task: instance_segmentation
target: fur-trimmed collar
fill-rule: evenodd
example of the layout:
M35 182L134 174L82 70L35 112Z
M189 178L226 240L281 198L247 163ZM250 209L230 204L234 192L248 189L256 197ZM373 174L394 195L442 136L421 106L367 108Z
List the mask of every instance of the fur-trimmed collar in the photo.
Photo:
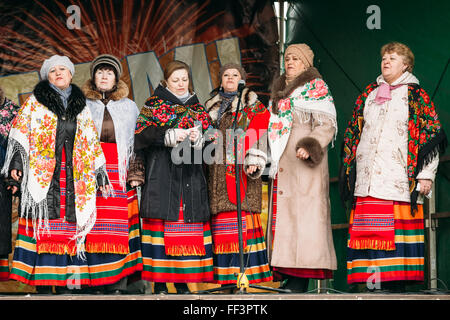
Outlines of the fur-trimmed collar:
M310 67L303 72L287 85L286 84L286 75L284 74L274 81L271 94L272 104L272 112L276 114L278 113L278 101L286 98L297 88L304 85L306 83L317 78L322 78L321 74L318 71L315 67Z
M90 79L86 81L82 87L82 90L85 95L87 99L95 100L99 100L102 99L102 95L99 91L95 90L95 85L92 80L93 79ZM129 91L129 89L125 82L121 80L119 80L115 90L110 94L109 98L114 101L117 101L122 99L126 97L128 97Z
M86 99L83 93L79 87L74 84L71 84L72 90L68 100L68 104L67 109L64 108L63 103L60 96L56 91L52 89L48 80L43 80L36 85L33 91L34 96L38 102L45 106L59 117L66 116L70 120L75 120L78 114L85 108L86 104Z
M222 99L219 93L214 96L205 103L205 107L206 111L210 114L210 116L213 121L217 121L218 114L220 107ZM256 103L258 97L255 92L249 90L249 88L244 88L241 98L241 104L240 108L244 108L246 106ZM234 112L237 110L238 99L233 99L230 109L226 111Z

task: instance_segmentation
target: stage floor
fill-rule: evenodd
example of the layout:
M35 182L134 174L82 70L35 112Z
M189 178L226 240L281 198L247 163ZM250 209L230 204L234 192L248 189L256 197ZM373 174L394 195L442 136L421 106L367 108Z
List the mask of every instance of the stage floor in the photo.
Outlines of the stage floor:
M135 300L167 300L204 301L210 301L215 300L219 301L256 300L276 301L281 300L450 300L450 294L419 294L415 293L407 294L378 294L374 293L354 294L277 294L258 294L248 293L240 294L156 294L139 294L135 295L131 294L111 295L75 294L44 295L46 294L28 294L24 295L18 294L0 294L0 300Z

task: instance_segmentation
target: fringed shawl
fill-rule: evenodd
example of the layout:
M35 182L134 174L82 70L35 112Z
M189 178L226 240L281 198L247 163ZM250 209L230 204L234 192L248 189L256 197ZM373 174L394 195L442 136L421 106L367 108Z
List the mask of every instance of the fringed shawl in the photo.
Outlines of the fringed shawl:
M111 99L106 106L101 102L102 94L92 88L91 80L88 80L82 88L87 98L87 104L91 111L99 139L101 134L105 108L107 107L114 124L115 137L117 146L118 159L119 179L120 185L125 192L126 188L127 173L130 161L134 153L134 132L137 118L139 114L139 110L134 102L127 98L129 90L126 84L120 79L117 85L117 89L113 91L109 97Z
M293 111L297 114L302 123L307 123L311 121L312 116L320 121L325 118L331 120L335 129L335 139L337 132L337 127L336 112L332 96L327 85L323 80L316 68L310 67L295 79L286 85L286 77L284 74L274 82L269 108L271 111L268 133L272 161L269 173L270 178L274 178L278 171L278 164L288 141L292 127L293 119Z
M23 165L23 175L21 185L21 216L33 220L34 238L39 238L39 229L48 231L48 212L47 195L53 176L56 164L55 154L56 134L58 116L44 105L39 102L33 93L25 102L14 121L10 132L5 163L2 170L2 174L7 175L14 153L19 152ZM100 173L105 182L107 175L105 168L105 159L97 137L89 109L85 106L76 117L77 127L74 143L73 158L73 174L74 180L77 229L73 240L77 240L77 255L84 259L84 241L87 234L95 224L96 216L96 176Z

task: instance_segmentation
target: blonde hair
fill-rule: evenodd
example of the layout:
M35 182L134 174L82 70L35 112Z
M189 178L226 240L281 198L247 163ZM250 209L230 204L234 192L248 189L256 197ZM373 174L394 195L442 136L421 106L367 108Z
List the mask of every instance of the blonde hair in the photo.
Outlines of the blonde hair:
M414 62L415 58L414 55L411 50L407 45L397 42L391 42L382 46L380 53L382 58L385 53L396 53L403 58L403 62L408 66L406 70L410 72L412 72L414 67Z
M182 69L187 70L189 82L188 89L191 95L195 91L193 90L192 79L189 66L185 63L181 61L177 60L173 60L167 64L164 70L164 79L160 81L162 85L167 88L167 81L174 71Z

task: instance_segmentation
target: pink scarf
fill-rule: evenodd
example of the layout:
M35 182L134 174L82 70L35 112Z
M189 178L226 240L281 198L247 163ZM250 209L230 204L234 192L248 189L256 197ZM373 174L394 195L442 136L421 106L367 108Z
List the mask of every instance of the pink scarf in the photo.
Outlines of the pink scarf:
M398 88L403 85L404 84L402 84L391 86L388 84L384 82L380 84L375 98L375 102L380 105L387 101L391 100L391 90Z

